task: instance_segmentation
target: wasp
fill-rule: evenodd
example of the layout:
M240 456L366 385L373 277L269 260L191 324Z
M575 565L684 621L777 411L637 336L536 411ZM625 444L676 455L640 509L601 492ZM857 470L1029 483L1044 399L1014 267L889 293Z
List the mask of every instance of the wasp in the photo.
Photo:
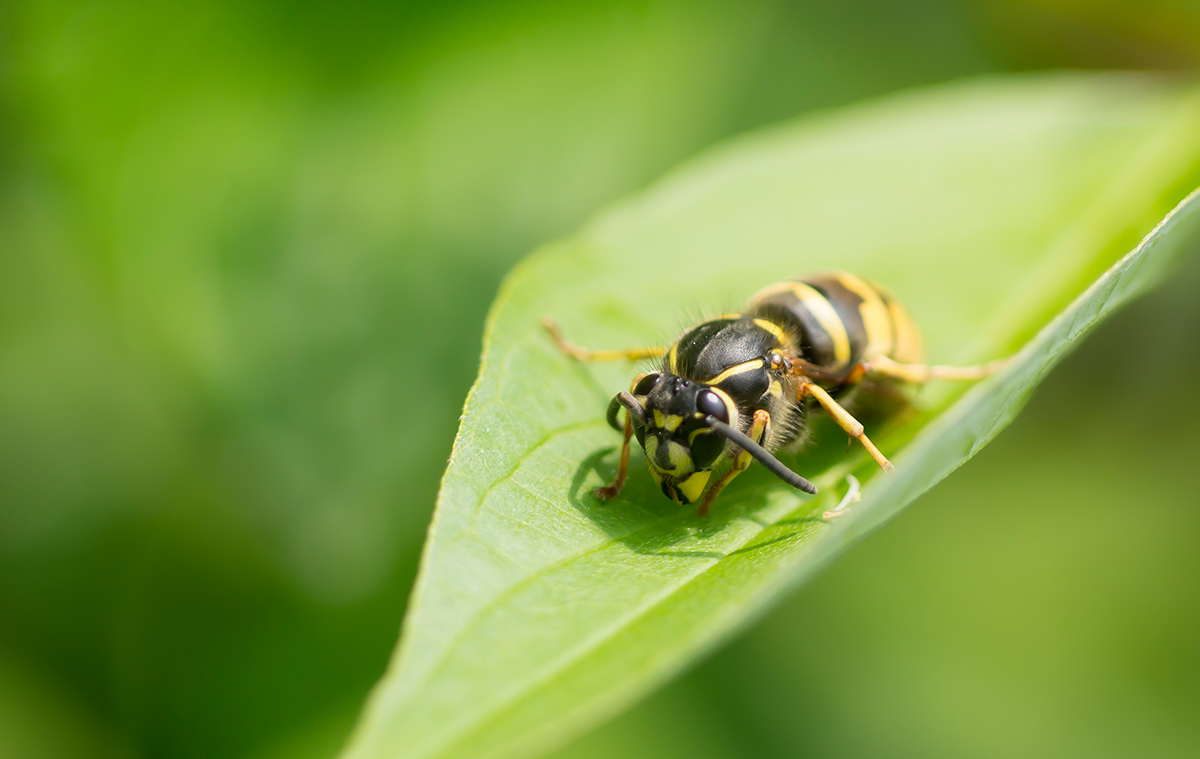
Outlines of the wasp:
M804 440L811 412L823 410L887 472L894 468L841 401L852 397L851 407L869 406L872 397L896 393L897 387L919 385L936 378L970 380L984 377L1006 363L1007 359L976 366L931 366L923 363L922 337L914 321L898 301L881 286L842 270L778 282L757 292L742 312L723 315L692 326L668 347L641 347L623 350L588 350L566 340L554 319L543 318L543 325L562 352L579 361L663 359L657 371L637 374L628 391L619 392L608 405L607 422L624 436L614 481L594 492L602 501L617 497L627 478L632 438L645 450L649 472L665 495L677 503L699 503L698 513L705 516L722 490L756 460L785 482L806 493L816 494L818 488L777 459L773 452Z

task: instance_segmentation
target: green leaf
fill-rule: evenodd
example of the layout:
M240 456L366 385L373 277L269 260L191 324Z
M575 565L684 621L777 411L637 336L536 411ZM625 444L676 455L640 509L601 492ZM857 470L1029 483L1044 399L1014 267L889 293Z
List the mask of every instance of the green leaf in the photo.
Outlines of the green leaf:
M1200 204L1194 196L1124 257L1196 181L1200 141L1200 95L1155 80L1126 76L1075 75L986 81L936 88L785 125L716 149L590 225L577 236L536 253L509 276L491 312L480 376L468 400L424 554L421 574L392 667L374 693L344 757L355 759L532 755L615 713L742 627L772 602L966 461L1013 418L1036 383L1102 315L1152 285L1173 255L1200 239ZM619 436L603 423L608 398L628 385L633 367L577 364L558 353L537 325L542 314L556 315L570 338L595 348L664 343L698 313L721 313L771 281L836 266L883 282L917 317L933 363L965 363L1021 352L1004 371L973 387L939 382L919 393L916 412L871 428L873 437L898 468L887 476L827 427L818 431L817 444L789 462L822 489L819 497L803 497L755 466L733 483L706 519L663 498L637 460L620 500L602 504L588 493L612 475ZM832 525L819 518L843 493L848 472L863 481L863 500ZM829 641L810 640L796 630L797 656L839 655Z

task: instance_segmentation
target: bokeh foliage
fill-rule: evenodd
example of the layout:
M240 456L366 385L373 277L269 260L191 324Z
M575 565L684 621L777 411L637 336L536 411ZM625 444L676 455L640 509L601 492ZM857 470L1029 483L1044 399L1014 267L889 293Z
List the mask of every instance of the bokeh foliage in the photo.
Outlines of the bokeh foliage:
M0 6L0 640L0 754L8 756L331 756L391 649L463 397L475 371L483 317L502 273L535 244L573 229L602 202L635 188L717 138L810 109L969 74L1057 66L1193 68L1200 24L1192 3L957 2L712 2L370 4L11 2ZM805 595L748 641L695 676L754 693L737 656L786 657L788 644L774 626L789 613L855 619L888 600L832 579ZM859 573L870 573L871 551L912 551L926 569L993 544L982 515L960 542L923 514L902 550L895 538L856 553ZM1146 455L1139 472L1159 472L1155 503L1184 503L1160 461L1185 461L1179 429L1121 414L1117 437ZM1153 410L1188 409L1178 343L1145 341L1126 326L1160 384ZM1131 674L1130 697L1194 704L1198 692L1177 684L1167 700L1153 661ZM1186 630L1166 600L1141 610L1142 596L1129 589L1126 608ZM1072 452L1029 490L1043 492L1085 457ZM874 673L864 665L829 675L851 694ZM1113 694L1081 711L1084 725L1128 702ZM1047 428L1057 438L1089 412L1063 384L1078 413ZM1047 548L1048 576L1060 576L1073 559ZM1125 560L1168 560L1150 544ZM836 742L812 721L808 746ZM672 722L643 723L643 746ZM968 628L955 651L972 652ZM1096 370L1074 362L1077 380Z

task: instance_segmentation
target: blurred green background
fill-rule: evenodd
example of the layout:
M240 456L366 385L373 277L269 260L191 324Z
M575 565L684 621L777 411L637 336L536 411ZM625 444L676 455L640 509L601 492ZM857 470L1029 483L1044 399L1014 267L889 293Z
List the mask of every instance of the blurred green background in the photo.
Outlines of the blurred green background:
M484 314L505 271L537 244L568 233L604 203L637 189L707 144L758 125L904 88L978 74L1056 68L1136 68L1191 72L1200 66L1200 4L1192 2L970 1L504 3L10 2L0 5L0 757L332 757L393 646L438 483L477 362ZM1018 423L968 466L702 667L558 756L1198 756L1200 749L1200 512L1190 473L1199 454L1200 261L1103 328L1047 382ZM1136 396L1110 382L1114 354L1138 377Z

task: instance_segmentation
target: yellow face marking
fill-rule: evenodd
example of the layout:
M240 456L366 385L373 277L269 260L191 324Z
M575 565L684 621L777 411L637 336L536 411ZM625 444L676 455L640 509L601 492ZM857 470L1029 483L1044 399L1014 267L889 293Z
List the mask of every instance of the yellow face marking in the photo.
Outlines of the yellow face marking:
M772 334L782 344L786 345L788 342L786 334L778 325L764 319L757 318L753 320L755 325Z
M674 432L683 423L683 417L676 415L668 415L659 425L660 427L668 432Z
M668 456L672 466L672 472L679 473L692 470L694 466L690 450L681 444L674 442L668 442Z
M892 319L888 308L876 290L863 280L848 272L839 272L835 278L842 286L860 297L862 301L859 305L859 311L866 331L867 343L863 356L866 360L880 355L888 356L894 347Z
M719 384L729 377L763 368L762 360L756 359L735 365L725 370L716 376L706 381L706 384Z
M755 294L751 300L752 304L779 293L790 292L806 307L820 326L830 337L833 344L835 360L839 366L844 366L850 360L850 341L844 325L829 301L814 288L802 282L785 281L767 287Z
M707 485L711 475L711 470L705 470L703 471L698 471L687 479L677 484L676 489L686 498L688 502L694 502L698 500L703 493Z
M657 410L653 410L653 415L655 422L656 427L660 428L664 426L664 416L661 411Z
M667 475L676 476L692 471L694 466L690 450L679 443L668 441L662 444L667 446L668 459L671 465L669 468L664 468L655 463L655 459L660 443L656 436L648 435L645 439L644 447L648 460L649 468L660 475Z

